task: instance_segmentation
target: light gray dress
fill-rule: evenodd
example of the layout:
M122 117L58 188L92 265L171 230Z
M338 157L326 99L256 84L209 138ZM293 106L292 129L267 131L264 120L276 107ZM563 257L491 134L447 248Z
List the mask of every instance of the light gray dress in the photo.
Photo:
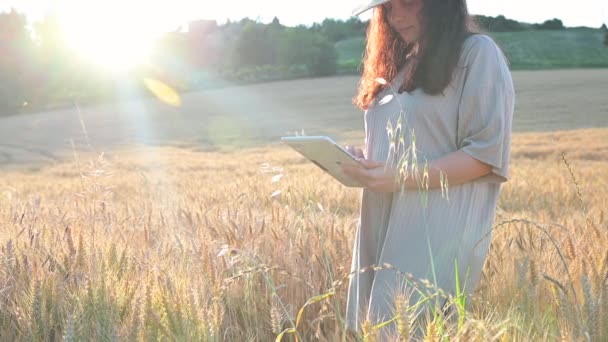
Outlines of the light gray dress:
M466 293L471 293L477 286L490 242L490 235L501 184L508 179L512 120L514 105L514 90L509 68L500 49L489 36L478 34L469 37L465 40L459 62L451 82L442 95L431 96L418 89L411 93L397 94L388 88L378 95L375 102L365 113L366 157L378 161L386 161L401 156L414 139L419 167L432 160L459 149L492 167L492 173L477 180L460 185L448 186L447 196L441 189L432 189L422 192L410 190L392 193L376 193L366 189L362 190L360 219L357 229L352 260L352 272L367 266L388 264L418 279L427 279L447 293L455 293L456 276L455 267L457 263L460 282ZM397 271L389 269L352 274L349 285L346 318L347 330L359 331L363 320L369 317L374 325L392 318L395 293L409 293L413 288ZM400 114L403 121L404 144L396 149L391 149L387 129L389 120L393 128L397 126ZM404 76L400 71L391 85L397 90ZM395 94L391 100L385 96Z

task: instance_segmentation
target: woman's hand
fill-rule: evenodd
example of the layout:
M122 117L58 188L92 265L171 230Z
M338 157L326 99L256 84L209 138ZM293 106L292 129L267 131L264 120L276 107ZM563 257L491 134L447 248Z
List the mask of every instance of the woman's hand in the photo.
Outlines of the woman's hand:
M350 165L341 164L342 168L347 175L360 182L364 187L376 192L399 192L401 188L414 190L419 188L430 189L442 189L447 186L456 186L476 179L492 172L492 166L480 161L460 150L447 154L437 159L431 161L425 169L420 168L415 171L411 171L406 179L402 179L396 167L386 167L386 163L365 159L357 159L363 165L356 165L353 163ZM426 177L426 183L421 183ZM411 174L411 172L416 172L416 174Z
M356 158L364 159L365 157L364 153L362 149L351 145L345 145L345 149Z
M400 189L397 181L398 174L395 169L386 166L385 162L378 162L371 160L359 158L357 160L363 165L347 164L341 164L342 169L348 176L361 183L366 188L375 192L394 192Z

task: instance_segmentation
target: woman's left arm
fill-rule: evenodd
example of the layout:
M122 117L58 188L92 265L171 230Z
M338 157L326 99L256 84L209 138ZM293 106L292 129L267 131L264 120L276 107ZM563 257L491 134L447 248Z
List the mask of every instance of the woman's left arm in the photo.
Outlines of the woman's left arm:
M360 182L364 187L376 192L392 192L399 191L402 184L405 190L414 190L424 186L421 181L424 176L424 165L421 165L416 169L417 175L412 174L411 168L407 171L410 173L404 181L399 174L399 171L393 168L387 168L385 163L371 160L359 159L363 166L349 165L342 165L344 172L352 178ZM435 189L441 187L444 175L448 182L448 186L459 185L489 174L493 170L491 166L476 159L461 150L447 154L437 159L428 162L428 189Z
M509 174L510 144L514 102L514 90L512 80L508 66L501 51L491 38L481 35L477 35L466 55L464 64L468 65L458 110L458 116L456 149L452 152L428 162L428 175L424 175L424 166L420 162L416 171L417 175L409 175L403 180L398 175L398 170L385 167L384 163L368 160L361 160L363 166L345 166L345 172L371 190L382 192L391 192L400 190L399 180L406 190L417 189L422 185L423 188L433 189L441 187L442 175L448 179L448 186L457 185L471 181L483 176L488 176L488 181L499 183L507 181Z
M428 173L428 189L441 188L441 177L440 173L443 173L447 178L449 185L459 185L476 179L491 173L492 169L491 166L476 159L461 150L459 150L445 155L438 159L429 162ZM417 189L417 185L413 177L408 177L405 181L405 189Z

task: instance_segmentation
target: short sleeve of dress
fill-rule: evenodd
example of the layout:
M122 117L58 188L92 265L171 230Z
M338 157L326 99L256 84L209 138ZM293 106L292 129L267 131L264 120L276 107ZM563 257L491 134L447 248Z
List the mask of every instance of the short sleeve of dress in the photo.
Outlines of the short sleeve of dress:
M509 177L509 167L512 121L514 106L514 90L511 75L505 58L500 49L490 37L483 35L476 35L468 38L469 43L463 48L464 76L463 88L458 110L457 144L459 149L476 159L492 166L492 172L488 175L481 178L486 181L499 183L507 181Z

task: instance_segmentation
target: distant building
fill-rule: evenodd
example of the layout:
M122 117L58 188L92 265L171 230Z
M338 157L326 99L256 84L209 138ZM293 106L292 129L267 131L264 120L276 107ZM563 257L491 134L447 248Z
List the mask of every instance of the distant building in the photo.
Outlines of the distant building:
M221 37L221 33L215 20L197 20L189 23L188 28L188 38L191 54L190 58L193 65L203 67L211 65L219 61L221 49L223 45Z
M218 27L215 20L197 20L195 21L191 21L188 26L188 31L192 36L196 36L203 37L211 32L216 31Z

